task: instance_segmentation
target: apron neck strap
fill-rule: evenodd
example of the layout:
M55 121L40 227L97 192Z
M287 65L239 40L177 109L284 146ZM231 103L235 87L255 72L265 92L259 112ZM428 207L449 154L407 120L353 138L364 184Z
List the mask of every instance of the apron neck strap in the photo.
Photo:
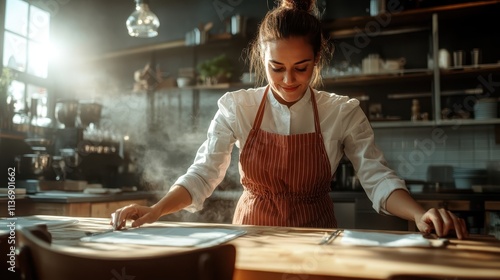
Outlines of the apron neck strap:
M317 105L314 92L312 87L310 87L311 98L311 102L313 107L314 117L315 129L316 133L320 133L321 136L321 130L320 126L319 115L317 107Z
M261 101L256 117L254 122L253 129L256 130L260 128L262 121L263 118L265 105L268 91L269 91L270 86L268 85L266 88Z

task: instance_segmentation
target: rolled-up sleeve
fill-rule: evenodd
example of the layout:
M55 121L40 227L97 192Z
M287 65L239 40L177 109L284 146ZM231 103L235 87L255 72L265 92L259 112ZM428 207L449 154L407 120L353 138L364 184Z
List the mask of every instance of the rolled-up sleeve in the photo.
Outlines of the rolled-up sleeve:
M344 124L344 133L343 137L344 151L346 155L352 163L358 178L367 195L372 202L373 207L378 213L391 214L385 209L387 199L394 190L401 189L408 191L403 180L401 180L393 170L389 168L383 154L374 143L374 132L369 122L364 113L358 105L359 103L354 100L343 104L344 108L342 108Z
M229 94L225 94L218 102L218 110L211 122L207 134L207 138L198 150L194 161L185 174L177 179L175 184L184 186L188 191L192 198L192 204L184 209L191 212L202 210L205 199L209 197L224 178L231 160L231 153L236 139L231 124L234 123L234 101Z

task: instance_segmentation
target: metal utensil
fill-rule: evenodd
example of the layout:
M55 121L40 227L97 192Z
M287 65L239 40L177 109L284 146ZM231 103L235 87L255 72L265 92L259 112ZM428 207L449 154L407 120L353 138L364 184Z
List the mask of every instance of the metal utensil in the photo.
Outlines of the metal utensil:
M88 236L94 236L103 234L108 233L115 231L115 229L113 228L109 229L108 229L104 231L98 232L85 232L85 235Z
M336 230L331 233L331 234L324 237L323 238L319 243L319 245L324 245L329 243L337 237L342 233L342 230Z
M113 228L111 229L116 230L118 226L118 218L116 214L117 213L112 213L111 216L112 221L113 225L112 224Z
M92 236L99 235L115 231L117 230L118 223L116 214L114 213L111 214L111 219L113 223L111 228L108 229L104 231L98 232L85 232L86 236ZM124 230L125 230L125 228L121 229Z

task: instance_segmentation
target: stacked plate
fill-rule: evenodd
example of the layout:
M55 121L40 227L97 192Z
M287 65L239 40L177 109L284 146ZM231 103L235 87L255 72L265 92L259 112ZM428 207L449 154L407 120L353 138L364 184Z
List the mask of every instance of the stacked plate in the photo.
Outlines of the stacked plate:
M480 185L486 183L487 175L487 169L482 169L464 168L454 167L453 172L453 176L455 183L455 189L470 189L474 185Z
M497 118L497 99L493 98L485 98L477 101L474 107L474 113L475 119L479 119L481 120L488 119Z

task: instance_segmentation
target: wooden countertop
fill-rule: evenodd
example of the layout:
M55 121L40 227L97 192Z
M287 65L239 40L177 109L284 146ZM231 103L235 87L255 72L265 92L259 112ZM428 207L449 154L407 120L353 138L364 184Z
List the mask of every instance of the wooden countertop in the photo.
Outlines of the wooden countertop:
M449 239L449 245L441 248L408 248L362 247L345 246L339 243L341 237L326 245L317 245L326 232L331 232L331 229L312 229L275 227L241 226L223 224L160 222L162 226L189 226L245 229L248 234L229 242L236 246L237 254L235 280L248 279L257 279L261 280L276 279L384 279L401 275L413 275L437 277L455 277L471 279L498 279L500 272L500 241L490 236L473 235L467 240ZM51 229L54 244L71 246L71 250L85 254L114 255L122 253L133 253L139 255L150 254L160 251L170 251L189 250L185 248L115 244L83 243L78 240L88 232L99 232L110 228L108 219L92 218L77 218L80 222L64 228ZM71 217L33 216L37 219L75 219Z
M89 194L81 192L70 192L52 191L50 192L41 192L33 194L20 195L16 196L16 200L23 200L27 202L60 203L72 203L95 202L106 202L141 199L160 199L162 195L155 192L142 191L99 194ZM5 195L0 196L0 201L7 200L7 196Z

